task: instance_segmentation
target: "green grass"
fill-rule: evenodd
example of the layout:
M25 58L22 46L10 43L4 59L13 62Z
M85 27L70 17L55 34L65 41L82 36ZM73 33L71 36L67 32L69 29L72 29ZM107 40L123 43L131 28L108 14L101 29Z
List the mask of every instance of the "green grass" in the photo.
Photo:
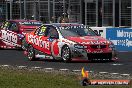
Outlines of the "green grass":
M78 76L76 75L68 75L53 73L49 73L33 71L15 70L4 69L0 69L0 88L132 88L132 87L128 86L91 86L83 87L80 85L80 81Z

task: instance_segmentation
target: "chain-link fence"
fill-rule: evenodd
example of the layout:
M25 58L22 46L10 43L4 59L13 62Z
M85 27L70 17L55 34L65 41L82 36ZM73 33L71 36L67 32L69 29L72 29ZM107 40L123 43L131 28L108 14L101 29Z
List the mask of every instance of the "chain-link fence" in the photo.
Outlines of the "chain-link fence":
M70 22L78 22L82 21L80 20L81 12L80 14L81 6L80 8L81 4L81 0L2 0L2 2L0 2L0 18L7 19L5 20L14 19L31 19L40 20L44 22L44 23L48 23L52 21L54 22L58 22L60 16L61 17L66 17L68 18Z
M12 19L34 19L43 21L45 23L56 22L60 22L61 19L64 18L68 19L69 22L76 22L85 24L86 25L103 27L101 26L112 26L117 27L122 26L132 27L132 3L131 5L132 0L0 0L0 21Z

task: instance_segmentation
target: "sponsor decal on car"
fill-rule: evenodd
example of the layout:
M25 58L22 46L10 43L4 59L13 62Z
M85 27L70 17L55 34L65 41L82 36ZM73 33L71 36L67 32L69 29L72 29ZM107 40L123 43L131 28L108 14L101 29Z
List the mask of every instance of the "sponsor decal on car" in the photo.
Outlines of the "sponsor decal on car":
M5 41L14 42L12 43L17 43L17 39L18 41L17 36L17 35L14 34L14 33L3 30L1 30L2 32L1 38ZM8 36L7 37L7 35L8 35Z
M41 48L45 48L49 50L50 50L50 47L49 44L50 46L49 42L44 41L41 39L41 35L38 39L37 37L32 35L28 35L28 41L31 43L41 47Z
M23 25L24 24L43 24L40 22L20 22L18 23Z

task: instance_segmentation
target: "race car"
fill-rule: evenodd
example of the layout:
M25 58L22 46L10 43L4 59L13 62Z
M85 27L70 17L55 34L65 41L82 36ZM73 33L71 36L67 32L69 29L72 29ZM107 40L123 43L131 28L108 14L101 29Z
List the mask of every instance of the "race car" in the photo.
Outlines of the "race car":
M21 48L23 44L22 44L24 36L25 36L25 34L30 32L34 30L38 27L41 26L42 22L35 20L11 20L3 22L1 26L0 27L0 48L14 49L15 48Z
M24 53L28 58L30 60L36 60L40 58L47 59L62 60L65 62L69 62L76 59L92 61L95 60L101 60L108 61L115 60L117 59L115 46L114 45L112 42L107 40L96 34L93 30L86 26L82 24L74 23L53 23L51 24L42 24L39 28L34 31L30 33L27 33L25 37L26 42L24 45L25 49Z

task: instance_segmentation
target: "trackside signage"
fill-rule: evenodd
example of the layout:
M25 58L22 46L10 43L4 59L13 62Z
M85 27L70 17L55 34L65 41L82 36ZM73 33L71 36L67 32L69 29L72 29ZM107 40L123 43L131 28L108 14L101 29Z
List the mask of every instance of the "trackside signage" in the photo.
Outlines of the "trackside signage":
M128 28L107 28L106 31L106 37L107 39L112 41L115 45L117 50L120 51L132 51L132 29Z
M129 85L130 81L131 80L91 80L91 85Z
M131 80L125 80L119 79L121 80L118 79L114 79L116 80L112 79L101 79L95 80L97 79L93 80L95 79L89 79L89 75L88 71L85 70L83 66L81 73L82 73L81 85L83 86L92 85L131 85Z
M89 27L97 33L98 34L102 36L100 37L106 38L106 27Z

